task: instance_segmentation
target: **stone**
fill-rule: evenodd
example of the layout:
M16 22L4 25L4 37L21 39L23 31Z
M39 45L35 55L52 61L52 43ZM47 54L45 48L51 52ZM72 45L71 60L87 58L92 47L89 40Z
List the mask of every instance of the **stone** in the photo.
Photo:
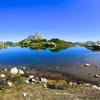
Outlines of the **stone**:
M48 80L44 78L41 78L41 82L43 83L47 83Z
M12 67L14 68L11 68L10 73L13 74L18 74L18 69L16 67Z
M19 74L23 75L24 73L24 71L20 69L19 70Z
M36 83L40 83L40 81L38 77L36 77Z
M73 86L76 86L78 84L75 82L73 82Z
M86 67L90 67L92 65L89 64L85 64Z
M29 76L30 80L31 79L35 77L32 75Z
M90 83L87 83L84 85L89 86L90 86Z
M47 85L43 84L43 86L46 90L47 88L48 90Z
M36 80L34 79L32 79L32 82L36 82Z
M12 86L12 82L7 82L8 86Z
M27 93L23 93L23 96L26 97L27 95Z
M24 71L26 68L27 67L23 67Z
M98 87L99 92L100 91L100 87Z
M7 76L5 74L1 74L0 77L5 78Z
M69 85L72 86L73 86L73 82L69 82Z
M29 80L25 80L25 83L29 84Z
M6 68L3 70L7 71L9 69Z
M99 75L97 74L93 77L98 78L99 78Z
M94 85L92 85L93 90L94 89L98 89L98 86Z

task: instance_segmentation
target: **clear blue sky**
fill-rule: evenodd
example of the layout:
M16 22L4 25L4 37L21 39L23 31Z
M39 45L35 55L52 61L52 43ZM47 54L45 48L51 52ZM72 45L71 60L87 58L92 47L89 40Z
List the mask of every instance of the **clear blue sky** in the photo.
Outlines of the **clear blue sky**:
M81 41L94 40L92 41L100 40L100 0L0 0L0 40L5 41L19 41L36 32L38 32L42 33L43 36L49 39L49 38L53 38L55 37L66 40L75 41Z

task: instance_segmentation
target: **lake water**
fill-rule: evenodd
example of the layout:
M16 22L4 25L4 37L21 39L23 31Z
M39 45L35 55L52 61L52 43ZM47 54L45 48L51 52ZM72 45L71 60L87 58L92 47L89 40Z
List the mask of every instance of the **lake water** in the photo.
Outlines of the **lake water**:
M99 67L100 63L100 52L94 52L90 50L83 47L74 47L65 49L58 52L53 52L49 50L33 50L28 48L14 47L10 47L5 49L0 49L0 65L3 66L15 66L19 67L24 66L34 67L41 68L50 68L48 69L55 68L59 68L72 67L77 66L77 67L87 63L89 63L93 65L98 65Z

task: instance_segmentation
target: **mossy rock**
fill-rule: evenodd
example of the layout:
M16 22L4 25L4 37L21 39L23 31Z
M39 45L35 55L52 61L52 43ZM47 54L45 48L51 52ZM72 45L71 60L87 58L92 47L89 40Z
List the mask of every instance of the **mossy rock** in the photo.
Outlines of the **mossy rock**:
M48 88L55 89L66 89L68 87L68 83L64 80L48 80L47 85Z

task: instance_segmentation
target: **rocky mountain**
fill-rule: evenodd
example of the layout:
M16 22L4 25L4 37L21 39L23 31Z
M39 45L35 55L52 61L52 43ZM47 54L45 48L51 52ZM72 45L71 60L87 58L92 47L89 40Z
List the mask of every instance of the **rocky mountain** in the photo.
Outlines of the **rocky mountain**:
M23 41L25 41L38 40L43 40L43 37L40 35L42 34L37 32L35 35L31 35L27 38Z

